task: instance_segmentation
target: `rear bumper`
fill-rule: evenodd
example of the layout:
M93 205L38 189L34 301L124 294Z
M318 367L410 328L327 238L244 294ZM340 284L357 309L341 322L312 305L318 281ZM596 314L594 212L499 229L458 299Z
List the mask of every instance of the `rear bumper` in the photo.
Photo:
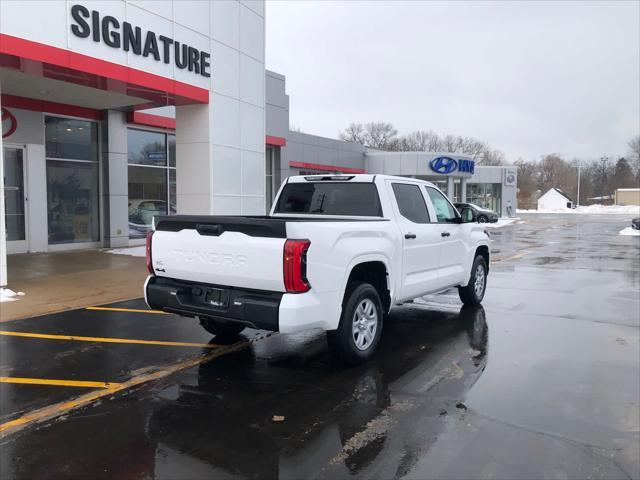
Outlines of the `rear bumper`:
M145 284L145 299L150 308L192 317L200 316L226 322L238 323L253 328L279 332L279 309L283 294L279 292L275 292L248 290L232 287L212 285L204 285L161 277L149 276ZM217 307L195 302L192 293L192 288L197 285L204 287L223 288L229 291L228 307Z

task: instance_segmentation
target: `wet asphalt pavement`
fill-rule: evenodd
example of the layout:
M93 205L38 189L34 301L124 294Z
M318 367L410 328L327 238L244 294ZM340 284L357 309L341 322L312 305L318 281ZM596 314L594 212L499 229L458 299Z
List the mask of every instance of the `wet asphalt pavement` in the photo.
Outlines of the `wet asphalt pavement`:
M494 259L483 308L462 308L454 291L396 308L385 326L380 350L373 361L357 368L343 368L331 358L322 332L288 335L249 331L232 345L219 344L190 318L137 312L80 310L4 323L2 330L49 335L99 337L94 341L0 335L0 376L105 382L132 387L111 392L108 388L0 383L0 426L24 422L0 433L0 478L343 478L640 478L640 238L616 235L630 220L623 216L523 215L524 222L492 231ZM100 338L185 342L190 345L104 343ZM76 410L65 409L65 402L96 392L104 393ZM108 307L143 309L139 299ZM58 414L45 416L42 409L55 403ZM199 363L205 354L211 361Z

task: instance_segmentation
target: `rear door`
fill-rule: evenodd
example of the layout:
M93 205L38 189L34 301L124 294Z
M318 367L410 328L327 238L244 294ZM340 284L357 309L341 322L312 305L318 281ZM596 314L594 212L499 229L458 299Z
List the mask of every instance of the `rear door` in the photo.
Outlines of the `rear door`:
M260 223L266 221L257 219L253 222L245 217L204 217L200 220L177 216L164 221L158 221L152 242L152 261L154 272L158 276L198 283L281 292L285 291L283 276L283 254L286 235L283 220L269 220L282 223L282 228L260 228Z
M464 268L464 262L467 256L464 238L464 224L458 223L457 219L459 215L454 207L444 194L434 187L424 186L425 191L431 204L434 218L432 227L440 237L442 247L439 263L439 275L442 286L455 285L468 279L468 274Z
M399 300L412 299L439 288L438 270L441 251L441 235L432 226L427 206L419 185L414 183L405 183L398 181L388 181L389 196L394 199L394 209L396 214L397 222L402 234L403 245L402 252L402 266L400 291Z

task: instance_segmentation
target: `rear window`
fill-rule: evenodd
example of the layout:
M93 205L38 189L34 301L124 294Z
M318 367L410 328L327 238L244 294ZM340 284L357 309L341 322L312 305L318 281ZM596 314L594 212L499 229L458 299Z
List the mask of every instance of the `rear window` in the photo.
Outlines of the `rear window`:
M274 213L285 214L307 214L330 215L361 216L382 216L382 209L375 184L370 183L306 182L304 183L288 183L283 189L275 209Z

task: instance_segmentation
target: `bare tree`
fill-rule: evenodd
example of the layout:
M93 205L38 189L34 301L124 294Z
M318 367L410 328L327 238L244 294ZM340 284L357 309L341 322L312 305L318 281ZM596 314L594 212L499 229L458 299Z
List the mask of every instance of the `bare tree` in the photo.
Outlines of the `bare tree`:
M563 190L569 195L575 195L575 191L577 187L577 174L571 167L559 154L553 154L543 155L539 168L540 172L538 186L543 194L551 188L559 188Z
M462 145L461 152L462 153L469 155L475 160L480 161L489 151L489 147L487 143L475 139L470 137L464 137L461 142ZM501 152L495 151L496 152L493 156L497 159L501 155ZM501 157L499 160L501 161Z
M366 135L366 144L370 147L382 150L387 150L389 146L395 145L393 141L398 132L393 126L392 124L384 122L370 122L365 125Z
M371 122L366 124L358 123L352 123L343 131L339 134L339 138L344 141L361 144L373 148L383 150L397 150L399 147L399 139L396 138L397 131L392 124L384 122Z
M491 166L497 166L505 164L505 159L504 154L498 149L488 149L482 153L478 160L478 165Z
M614 190L618 188L632 188L638 186L638 181L628 161L623 157L618 159L615 165L611 181L611 189Z
M416 131L404 136L400 137L400 150L405 151L437 151L442 150L442 142L438 134L437 134L431 130L429 131Z
M533 162L528 162L520 159L514 163L518 169L518 204L520 208L529 209L536 208L538 176L538 165Z
M449 134L447 134L442 140L443 151L454 153L463 153L462 151L464 142L462 137Z
M485 142L469 137L465 137L449 134L443 137L431 130L427 131L418 130L403 136L397 136L397 131L392 124L384 122L371 122L366 124L358 123L353 123L340 133L340 139L345 141L362 144L377 149L389 151L415 151L446 152L463 154L471 156L479 165L501 165L505 162L504 155L501 151L493 149Z
M340 132L339 136L340 140L353 143L366 144L367 136L365 129L362 123L351 123L344 131Z

